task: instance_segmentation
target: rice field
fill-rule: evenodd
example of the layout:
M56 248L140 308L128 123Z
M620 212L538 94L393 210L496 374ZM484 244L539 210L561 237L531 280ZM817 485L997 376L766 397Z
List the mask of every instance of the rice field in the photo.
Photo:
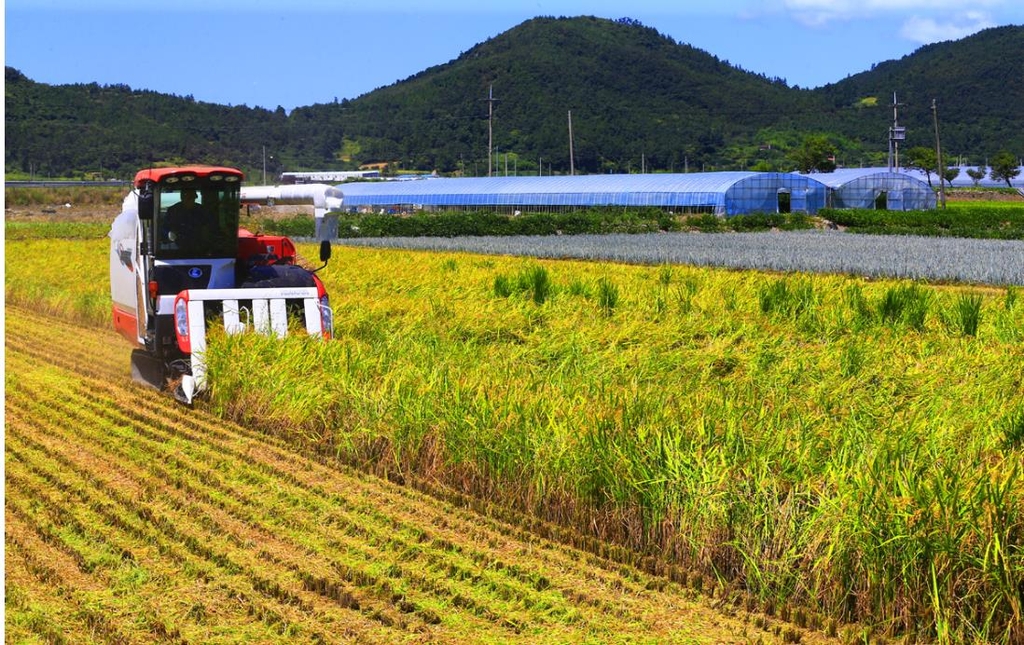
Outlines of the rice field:
M514 257L510 255L342 247L323 274L335 309L336 340L326 343L293 337L275 344L258 337L214 338L207 358L213 390L205 409L400 483L424 486L517 516L543 535L739 601L743 606L852 639L1013 643L1024 639L1024 488L1020 475L1024 438L1024 308L1013 280L973 286L823 274L723 270L661 262L653 265ZM8 245L7 294L52 310L90 304L97 288L89 266L57 287L37 276L49 268L12 262ZM19 259L46 257L48 241L16 247ZM100 257L98 274L106 272L106 256L82 240L80 257Z
M948 642L1020 639L1022 623L1020 592L1024 579L1024 498L1020 467L1024 438L1024 312L1016 288L973 288L807 274L769 274L665 265L647 266L392 250L344 250L329 274L338 340L278 349L293 360L267 361L273 349L255 338L235 339L209 358L215 409L245 422L284 426L390 478L427 478L619 545L638 555L685 567L750 594L761 608L794 607L837 623L864 622L882 634ZM241 373L266 373L273 390L236 377L238 356L251 358ZM291 403L291 413L275 417L273 411Z
M292 441L231 424L204 411L185 408L164 395L133 385L127 377L128 349L111 331L85 327L18 306L6 312L5 485L5 642L14 643L573 643L828 643L836 640L779 617L750 612L739 599L712 607L696 576L650 574L619 560L572 548L532 531L532 520L506 513L504 521L472 509L486 506L449 491L450 502L343 466Z

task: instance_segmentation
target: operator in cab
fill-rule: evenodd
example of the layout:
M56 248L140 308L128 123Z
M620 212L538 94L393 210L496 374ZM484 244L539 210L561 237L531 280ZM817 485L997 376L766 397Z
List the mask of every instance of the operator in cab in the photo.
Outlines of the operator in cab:
M168 258L199 258L234 257L237 251L238 208L237 187L186 186L177 191L163 190L160 201L171 204L163 210L162 217L157 226L157 232L161 257Z
M184 188L180 194L180 201L167 209L167 226L170 231L178 236L189 233L201 227L203 223L204 211L203 207L197 203L197 191L191 188Z

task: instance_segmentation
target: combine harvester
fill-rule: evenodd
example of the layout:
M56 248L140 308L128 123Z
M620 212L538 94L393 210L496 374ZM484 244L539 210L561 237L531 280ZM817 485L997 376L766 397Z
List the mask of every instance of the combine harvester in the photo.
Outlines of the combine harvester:
M114 328L132 343L131 369L134 380L158 389L172 389L176 398L189 405L206 384L205 352L207 324L220 324L228 334L252 330L281 337L287 334L290 318L300 321L308 334L330 338L333 332L333 317L325 287L316 273L326 265L331 253L330 238L336 236L336 218L324 217L342 206L339 192L324 184L242 187L243 173L233 168L202 166L144 169L135 175L134 188L124 199L122 211L111 226L110 275ZM313 204L315 211L322 266L311 271L296 264L295 246L288 237L256 234L238 227L241 203Z

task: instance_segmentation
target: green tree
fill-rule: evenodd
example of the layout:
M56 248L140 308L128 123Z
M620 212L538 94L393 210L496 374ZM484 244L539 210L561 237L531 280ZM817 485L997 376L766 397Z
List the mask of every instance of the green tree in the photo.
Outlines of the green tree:
M985 178L987 171L986 166L979 166L976 168L969 168L965 171L971 179L975 187L977 187L980 181Z
M1005 181L1008 187L1012 187L1012 180L1020 174L1020 169L1017 158L1007 151L1002 151L991 159L991 178L995 181Z
M937 163L937 158L935 150L924 146L917 146L908 149L905 154L907 168L908 167L923 171L926 175L928 184L932 188L931 178L930 180L931 173L936 171Z
M833 172L836 167L835 159L836 147L827 134L806 135L799 147L791 151L789 156L799 171L804 173L817 172Z
M952 181L958 177L960 173L960 168L956 166L949 166L944 169L942 176L948 186L952 188Z

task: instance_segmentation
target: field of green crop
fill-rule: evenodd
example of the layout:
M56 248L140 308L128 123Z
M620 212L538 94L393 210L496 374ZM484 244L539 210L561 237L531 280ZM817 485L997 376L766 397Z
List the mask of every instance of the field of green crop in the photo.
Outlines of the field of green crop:
M336 339L327 343L294 337L279 343L252 336L214 339L207 357L212 385L209 409L294 441L315 444L348 462L400 481L431 481L565 528L565 540L615 542L651 571L679 566L730 592L744 592L758 607L814 624L866 623L874 634L942 642L984 641L1017 642L1024 638L1024 478L1024 303L1016 288L956 287L822 275L788 274L339 247L324 275L335 309ZM7 298L101 323L107 271L105 241L10 241L7 246ZM74 272L46 261L59 249L77 260Z

